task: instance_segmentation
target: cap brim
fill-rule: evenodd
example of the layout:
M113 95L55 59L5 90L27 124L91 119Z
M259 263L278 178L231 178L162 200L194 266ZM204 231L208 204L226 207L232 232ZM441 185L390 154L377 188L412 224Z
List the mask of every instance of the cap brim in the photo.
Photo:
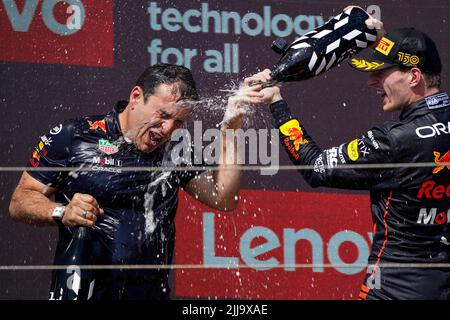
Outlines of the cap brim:
M351 67L359 71L364 72L372 72L387 69L392 67L396 65L372 59L371 61L359 58L352 58L348 63Z

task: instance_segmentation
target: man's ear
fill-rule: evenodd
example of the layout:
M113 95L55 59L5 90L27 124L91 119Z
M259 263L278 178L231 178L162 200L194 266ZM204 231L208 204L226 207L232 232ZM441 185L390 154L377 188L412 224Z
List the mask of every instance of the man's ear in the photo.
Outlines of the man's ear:
M133 87L130 93L130 95L129 100L132 107L130 108L134 109L134 106L138 103L143 99L144 99L144 94L142 88L138 86L134 86L136 87Z
M421 82L424 78L422 73L420 69L416 68L412 68L410 71L410 81L409 79L410 87L412 88L417 87Z

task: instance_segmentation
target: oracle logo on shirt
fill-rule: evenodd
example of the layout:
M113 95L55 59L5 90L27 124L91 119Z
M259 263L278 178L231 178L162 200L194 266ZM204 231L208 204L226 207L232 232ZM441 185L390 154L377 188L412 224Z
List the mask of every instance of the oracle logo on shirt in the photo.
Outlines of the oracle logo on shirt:
M0 61L27 62L49 64L62 64L107 67L113 67L113 25L112 0L97 1L93 0L2 0L0 4L0 43L2 43L2 50L0 50Z
M446 135L450 134L450 122L446 123L448 124L440 123L436 123L429 126L425 126L417 128L416 131L416 135L420 138L424 139L428 138L432 138L436 136L445 135Z

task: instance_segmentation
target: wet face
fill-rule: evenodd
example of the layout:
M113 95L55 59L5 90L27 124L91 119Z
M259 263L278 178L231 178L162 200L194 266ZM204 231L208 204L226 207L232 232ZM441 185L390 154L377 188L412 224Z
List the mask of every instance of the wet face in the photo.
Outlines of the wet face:
M187 102L181 101L180 96L174 85L168 85L162 84L156 88L154 94L148 97L146 103L144 100L142 89L138 87L133 88L131 104L128 121L128 129L125 135L132 140L137 148L141 151L146 153L151 152L169 140L174 130L181 128L187 119L192 108Z
M411 103L412 95L412 91L410 85L410 81L411 79L409 71L403 71L398 68L395 67L387 69L373 72L369 75L368 85L375 89L381 100L383 107L383 111L388 112L401 111Z

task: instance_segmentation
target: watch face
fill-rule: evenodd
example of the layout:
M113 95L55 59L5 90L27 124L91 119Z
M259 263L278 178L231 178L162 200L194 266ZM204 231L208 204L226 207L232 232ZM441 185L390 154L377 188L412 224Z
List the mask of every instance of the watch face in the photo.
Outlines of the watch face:
M57 220L61 220L63 216L65 211L65 207L63 206L59 206L55 208L52 214L53 219Z

